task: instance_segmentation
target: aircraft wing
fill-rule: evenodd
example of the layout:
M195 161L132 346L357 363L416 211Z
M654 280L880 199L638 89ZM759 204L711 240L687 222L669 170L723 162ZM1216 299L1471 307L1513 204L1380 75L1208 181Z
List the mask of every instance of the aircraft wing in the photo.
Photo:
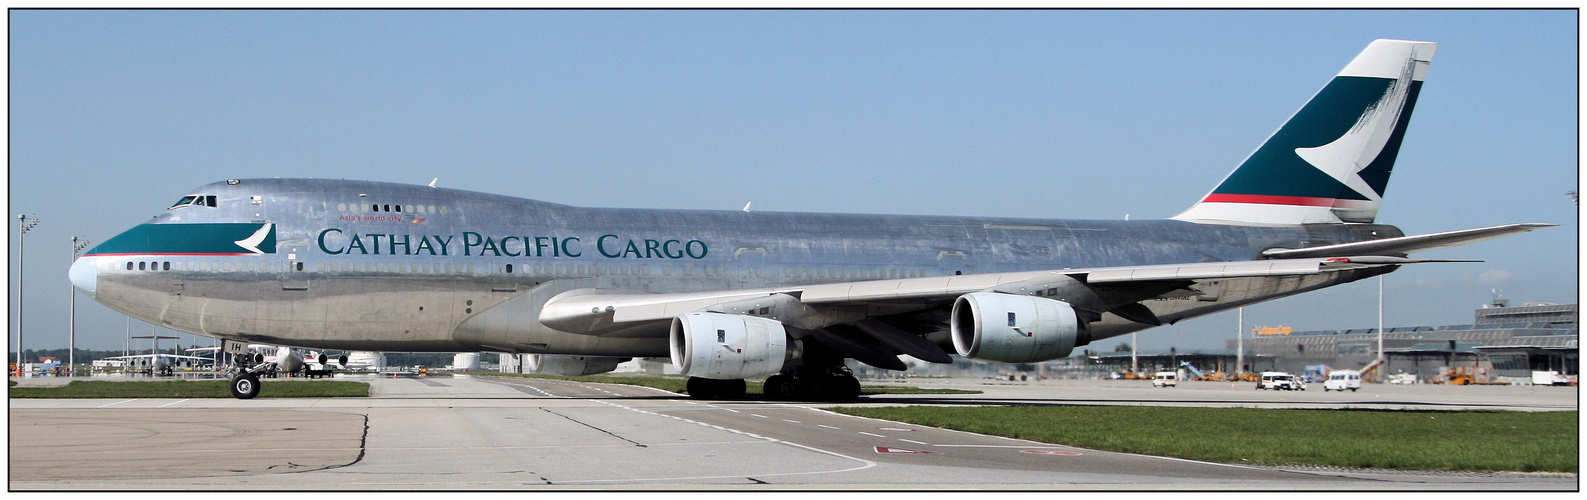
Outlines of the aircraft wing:
M797 328L815 329L836 322L856 322L892 311L903 312L946 303L965 293L992 292L1040 296L1062 300L1094 313L1111 312L1136 322L1159 324L1139 302L1186 290L1197 281L1240 278L1301 276L1338 271L1424 262L1405 258L1375 256L1318 258L1071 269L874 280L788 287L663 294L629 293L589 289L572 291L551 299L541 310L540 322L557 330L594 335L622 332L620 336L639 336L632 327L652 322L662 329L641 329L665 336L665 324L680 314L703 311L733 314L756 314L777 319Z
M208 357L203 357L183 355L161 354L140 354L138 355L132 355L105 357L99 359L118 360L143 359L152 358L184 359L202 361L213 361L213 359Z

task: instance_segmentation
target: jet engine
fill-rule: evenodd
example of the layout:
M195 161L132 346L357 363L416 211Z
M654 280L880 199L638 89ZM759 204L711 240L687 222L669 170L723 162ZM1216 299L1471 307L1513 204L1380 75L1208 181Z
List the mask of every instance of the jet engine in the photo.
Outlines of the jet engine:
M1089 325L1079 319L1075 311L1068 303L1039 297L982 292L966 294L957 298L952 309L950 327L953 344L960 356L978 360L1011 363L1031 363L1066 357L1076 346L1090 343Z
M609 357L535 354L528 356L527 366L529 373L566 376L579 376L606 373L616 369L617 365L630 359L625 357Z
M789 351L787 333L782 323L774 320L752 316L697 312L678 316L673 319L669 339L672 365L683 374L692 377L727 380L759 377L778 373L782 370Z

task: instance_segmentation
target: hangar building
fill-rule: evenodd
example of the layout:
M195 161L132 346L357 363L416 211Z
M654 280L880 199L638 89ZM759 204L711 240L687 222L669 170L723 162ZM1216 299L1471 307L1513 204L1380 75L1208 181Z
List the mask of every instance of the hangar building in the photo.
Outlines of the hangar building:
M1398 327L1385 329L1382 348L1388 362L1377 370L1383 375L1411 374L1421 381L1440 381L1453 369L1471 374L1477 382L1531 383L1533 371L1554 371L1573 378L1579 373L1578 335L1579 331L1579 304L1559 304L1548 302L1532 302L1513 308L1503 299L1476 310L1474 323L1462 325ZM1308 331L1276 335L1265 335L1246 340L1247 358L1258 360L1247 365L1253 370L1271 370L1303 373L1308 366L1326 365L1331 368L1359 369L1377 358L1377 328L1361 329ZM1229 341L1232 350L1236 341Z

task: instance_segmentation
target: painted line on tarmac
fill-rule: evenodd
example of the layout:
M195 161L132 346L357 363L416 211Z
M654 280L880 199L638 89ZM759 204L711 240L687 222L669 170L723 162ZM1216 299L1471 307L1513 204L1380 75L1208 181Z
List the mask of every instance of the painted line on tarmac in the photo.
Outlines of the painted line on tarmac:
M785 445L835 457L859 462L861 465L852 468L820 471L775 473L736 474L728 475L685 477L620 479L612 480L567 480L553 481L558 484L579 483L606 483L718 479L752 477L758 478L769 477L845 473L877 467L876 462L758 434L740 430L666 414L658 413L600 400L586 400L639 413L667 418L736 434L775 444Z
M190 401L190 399L185 399L183 400L177 401L163 405L158 406L157 408L163 408L185 402Z
M137 399L132 399L109 404L103 405L95 408L105 408L130 402L137 401Z

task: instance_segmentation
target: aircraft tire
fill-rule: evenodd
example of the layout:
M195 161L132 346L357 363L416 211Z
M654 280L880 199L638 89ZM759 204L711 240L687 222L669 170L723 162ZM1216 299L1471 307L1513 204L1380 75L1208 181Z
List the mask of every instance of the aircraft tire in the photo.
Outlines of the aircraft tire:
M794 399L797 395L797 386L792 378L782 374L778 374L768 378L765 382L763 392L768 400L789 400Z
M835 389L833 394L836 400L841 401L852 401L857 400L861 390L860 383L854 377L842 377L834 380Z
M686 391L691 399L714 399L716 395L714 380L697 377L690 377L686 383Z
M747 384L745 380L741 379L734 379L732 380L720 380L716 381L718 386L718 396L723 399L741 399L746 393Z
M692 399L739 399L745 395L747 383L742 379L721 380L696 377L690 377L686 383L686 390Z
M257 376L251 373L244 372L233 377L229 384L232 395L238 399L251 399L257 396L260 392L261 386Z

